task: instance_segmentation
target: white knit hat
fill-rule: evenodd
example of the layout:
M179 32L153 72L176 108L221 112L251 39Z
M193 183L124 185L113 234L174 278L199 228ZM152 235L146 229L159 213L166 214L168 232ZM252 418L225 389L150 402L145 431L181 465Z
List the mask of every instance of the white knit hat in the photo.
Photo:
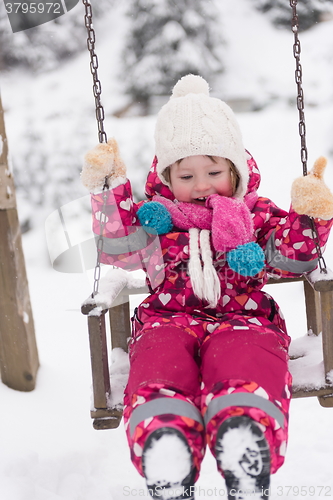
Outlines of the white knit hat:
M163 183L168 184L162 173L169 166L178 160L189 156L200 155L216 156L228 159L235 165L240 175L240 181L235 196L241 198L245 195L249 176L245 149L242 142L241 133L233 111L225 102L209 96L209 85L202 77L189 74L178 81L167 104L163 106L158 115L155 132L156 155L158 160L157 173Z

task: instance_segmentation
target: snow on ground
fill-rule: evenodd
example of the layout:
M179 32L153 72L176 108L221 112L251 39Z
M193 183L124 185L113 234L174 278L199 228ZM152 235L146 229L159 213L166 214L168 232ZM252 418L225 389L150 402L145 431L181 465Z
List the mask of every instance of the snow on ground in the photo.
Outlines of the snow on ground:
M41 367L39 371L36 390L30 393L15 392L0 383L1 412L0 417L0 500L122 500L128 498L148 498L143 481L131 464L123 427L108 431L93 431L90 418L90 364L86 319L80 312L80 304L92 290L92 274L61 274L51 269L48 258L44 227L45 214L36 214L36 227L23 237ZM264 18L252 10L247 0L238 0L237 5L229 0L217 3L225 16L224 27L230 50L226 51L228 73L221 89L227 95L250 95L252 100L271 104L259 112L238 114L246 146L258 161L263 177L260 193L270 197L281 207L288 209L290 184L301 173L296 109L289 101L293 96L293 64L290 34L272 28ZM95 143L96 137L87 56L83 54L62 68L36 78L18 74L2 75L2 98L5 106L7 131L13 158L20 147L20 138L31 116L34 123L50 132L46 137L46 146L53 150L56 140L73 141L75 152L80 156ZM272 500L306 497L319 498L333 496L332 462L333 456L333 442L332 409L322 409L316 399L292 400L290 418L290 441L285 464L272 479ZM152 135L155 117L116 119L109 114L126 101L115 77L119 66L118 56L121 36L125 26L114 9L112 19L100 21L100 58L104 97L108 110L107 126L118 138L129 169L129 176L139 191L145 172L135 172L135 158L140 154L148 165L153 153ZM306 110L310 164L321 154L332 156L332 71L331 66L333 35L332 22L327 22L302 35L304 58L309 83L307 89L311 105ZM306 329L301 283L267 287L281 305L293 338L305 335ZM218 476L212 456L207 451L198 485L197 499L225 499L224 481ZM327 183L333 188L333 164L331 156L326 176ZM333 237L326 252L327 263L333 268Z

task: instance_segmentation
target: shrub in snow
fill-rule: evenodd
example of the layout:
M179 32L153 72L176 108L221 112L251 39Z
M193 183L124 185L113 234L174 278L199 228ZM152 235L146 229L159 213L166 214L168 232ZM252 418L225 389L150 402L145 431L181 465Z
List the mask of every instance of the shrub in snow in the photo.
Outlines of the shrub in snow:
M172 87L180 77L188 73L200 74L211 83L214 76L222 72L223 67L220 54L222 43L219 28L218 16L214 3L208 0L184 0L180 2L173 0L131 0L129 4L128 13L131 23L124 50L124 63L121 77L124 82L126 91L131 95L133 99L147 105L152 95L169 95Z
M303 0L298 2L297 10L298 10L300 32L310 28L321 20L323 15L329 12L333 13L333 0ZM273 24L280 27L290 29L292 16L292 10L288 1L284 0L255 0L255 4L258 10L268 14Z

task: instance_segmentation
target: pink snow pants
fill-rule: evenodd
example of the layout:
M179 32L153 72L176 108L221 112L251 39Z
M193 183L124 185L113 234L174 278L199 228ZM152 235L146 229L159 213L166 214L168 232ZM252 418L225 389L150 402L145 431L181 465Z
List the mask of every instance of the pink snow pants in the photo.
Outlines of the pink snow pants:
M224 420L234 415L247 415L258 423L270 445L271 457L271 472L275 473L283 463L286 450L291 383L291 377L288 371L288 353L289 337L277 327L264 318L260 318L259 326L253 323L253 318L245 317L241 320L224 322L210 334L203 338L178 326L168 325L144 330L132 343L130 354L131 365L129 379L125 394L124 420L133 463L142 476L141 455L146 438L154 430L161 427L175 427L185 435L192 451L198 478L207 443L214 456L217 430Z

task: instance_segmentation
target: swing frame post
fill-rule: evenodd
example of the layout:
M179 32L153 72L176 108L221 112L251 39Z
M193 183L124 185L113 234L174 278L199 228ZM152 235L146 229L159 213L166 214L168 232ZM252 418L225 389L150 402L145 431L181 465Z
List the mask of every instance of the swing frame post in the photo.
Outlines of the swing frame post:
M35 387L39 362L35 332L23 251L20 228L17 211L14 180L8 165L8 149L2 104L0 95L0 141L4 145L0 153L0 290L0 368L2 382L12 389L23 391L32 391Z

